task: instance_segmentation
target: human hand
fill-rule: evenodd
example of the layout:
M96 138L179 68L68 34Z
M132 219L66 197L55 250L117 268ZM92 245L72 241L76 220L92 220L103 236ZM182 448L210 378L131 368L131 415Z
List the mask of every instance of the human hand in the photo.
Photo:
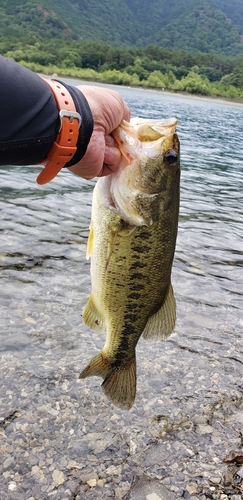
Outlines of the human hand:
M97 176L104 176L116 171L118 169L122 155L116 144L115 139L110 135L112 131L118 127L122 119L130 121L130 110L118 92L106 88L82 85L77 87L81 90L88 102L93 116L94 124L93 132L86 152L83 158L76 164L69 168L70 171L86 179L90 179Z

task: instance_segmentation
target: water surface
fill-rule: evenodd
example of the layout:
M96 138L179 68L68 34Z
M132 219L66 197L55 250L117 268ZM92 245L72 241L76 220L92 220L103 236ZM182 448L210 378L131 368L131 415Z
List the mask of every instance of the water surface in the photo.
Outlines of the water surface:
M0 338L1 364L0 415L4 434L2 490L4 498L73 498L73 492L80 482L80 470L90 473L95 470L99 478L108 477L109 463L120 467L119 483L126 494L138 469L152 478L154 473L179 498L183 496L188 480L185 462L197 463L199 456L201 477L207 477L210 463L222 467L224 456L231 446L240 447L239 434L242 424L242 394L243 350L242 344L243 310L243 225L242 221L243 203L243 107L227 103L164 94L158 92L118 88L131 108L133 116L156 118L176 116L179 122L178 129L181 145L181 205L178 238L172 278L177 304L177 324L174 334L165 342L149 342L141 339L137 348L138 384L135 404L129 412L120 411L107 401L100 388L101 379L95 378L79 381L77 376L90 359L104 343L104 335L92 332L82 324L80 314L90 291L89 265L85 257L94 181L86 181L62 171L55 180L43 187L34 183L40 167L1 167L0 172L0 301L1 321ZM113 469L106 484L106 498L123 498L117 490L117 476ZM170 450L161 463L147 453L153 443ZM56 490L53 480L53 470L62 471L66 480ZM75 498L102 498L101 490L86 490ZM211 424L210 439L200 428ZM172 470L177 457L177 474ZM68 486L71 475L75 486ZM225 425L222 437L218 429ZM69 466L74 460L76 467Z

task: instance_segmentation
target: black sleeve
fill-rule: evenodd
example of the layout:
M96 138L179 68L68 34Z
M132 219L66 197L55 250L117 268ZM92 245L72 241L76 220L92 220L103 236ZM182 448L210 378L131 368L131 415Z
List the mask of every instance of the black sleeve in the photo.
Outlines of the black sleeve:
M41 77L13 61L0 56L0 165L27 165L39 163L45 159L57 135L59 124L59 115L55 99L51 90ZM84 155L93 130L93 119L89 106L85 97L77 88L69 86L62 82L71 94L77 110L83 118L78 141L78 149L74 157L66 166L70 166L78 162Z

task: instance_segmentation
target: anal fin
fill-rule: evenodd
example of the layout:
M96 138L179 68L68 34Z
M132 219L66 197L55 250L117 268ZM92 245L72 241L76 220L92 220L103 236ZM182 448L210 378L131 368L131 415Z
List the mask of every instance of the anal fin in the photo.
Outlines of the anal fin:
M150 317L143 332L143 337L146 339L166 339L173 331L175 326L176 316L176 304L173 291L171 283L168 288L167 294L165 299L162 305L158 311L154 315Z
M79 378L83 379L92 376L99 376L105 379L108 375L111 370L111 364L109 359L104 355L102 351L100 351L90 362L86 367L81 373L79 377Z

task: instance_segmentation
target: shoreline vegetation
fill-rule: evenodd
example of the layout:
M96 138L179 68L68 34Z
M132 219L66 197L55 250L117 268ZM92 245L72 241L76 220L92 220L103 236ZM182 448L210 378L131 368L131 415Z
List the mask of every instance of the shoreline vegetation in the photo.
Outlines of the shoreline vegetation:
M206 79L200 76L195 70L188 73L187 77L184 77L180 80L176 79L173 74L163 74L158 70L153 71L148 78L140 81L136 74L129 75L128 73L117 70L107 70L103 72L99 72L89 68L64 68L53 65L48 66L44 66L34 63L28 63L24 61L19 61L23 66L37 73L44 74L47 76L56 77L78 78L79 80L86 81L90 83L108 84L113 85L150 90L165 91L169 93L179 94L183 95L216 99L239 103L243 103L243 89L237 89L231 86L222 86L216 83L212 84Z
M40 41L13 40L0 37L0 54L19 63L37 73L53 76L75 78L88 82L157 90L189 95L197 97L215 98L243 104L243 56L223 56L215 54L199 52L192 54L182 50L176 50L150 45L143 49L134 47L118 49L104 43L99 43L92 40L81 40L73 42L54 39L44 39Z

